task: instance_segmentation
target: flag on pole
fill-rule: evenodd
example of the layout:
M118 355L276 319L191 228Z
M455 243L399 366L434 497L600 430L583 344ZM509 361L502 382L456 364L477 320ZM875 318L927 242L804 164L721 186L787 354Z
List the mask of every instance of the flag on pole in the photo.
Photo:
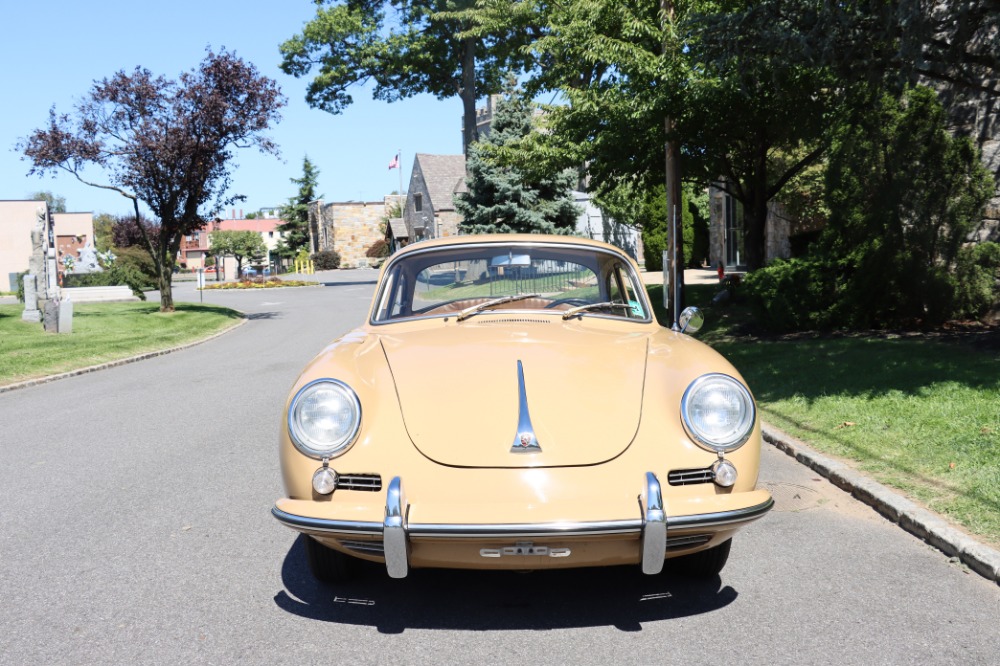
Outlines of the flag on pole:
M392 159L388 165L388 169L391 170L399 167L399 154L397 153Z

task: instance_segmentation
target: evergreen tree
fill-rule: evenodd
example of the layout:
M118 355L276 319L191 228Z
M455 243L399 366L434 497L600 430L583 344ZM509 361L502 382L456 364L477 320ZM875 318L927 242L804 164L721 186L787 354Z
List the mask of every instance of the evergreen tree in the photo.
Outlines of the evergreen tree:
M280 213L283 224L277 226L278 231L285 233L284 243L289 251L288 256L293 256L297 251L308 247L309 241L309 220L308 215L309 203L324 196L315 194L319 172L306 155L303 161L303 174L301 178L291 178L290 181L298 186L298 193L289 199L287 204L281 208Z
M456 209L462 216L461 228L468 233L526 233L573 234L580 211L573 201L571 192L577 176L574 170L567 169L553 175L526 176L519 168L503 164L497 157L495 149L517 143L532 132L533 105L523 93L510 88L498 102L488 135L470 148L468 160L467 191L454 197Z

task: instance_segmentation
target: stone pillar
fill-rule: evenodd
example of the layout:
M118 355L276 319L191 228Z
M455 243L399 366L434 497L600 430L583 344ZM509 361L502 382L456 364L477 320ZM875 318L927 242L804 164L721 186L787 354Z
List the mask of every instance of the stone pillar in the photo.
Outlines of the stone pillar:
M61 334L67 334L72 333L72 322L74 309L72 300L68 299L59 300L57 323L57 332Z
M23 277L25 308L22 314L22 320L36 323L41 321L41 314L38 308L38 300L36 286L36 276L33 274L28 274Z
M59 315L59 301L55 299L49 299L44 302L43 319L43 327L45 332L54 333L58 333Z

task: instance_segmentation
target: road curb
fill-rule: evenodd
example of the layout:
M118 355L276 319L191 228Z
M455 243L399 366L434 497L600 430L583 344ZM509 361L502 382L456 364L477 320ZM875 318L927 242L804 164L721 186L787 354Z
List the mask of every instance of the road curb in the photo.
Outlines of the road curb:
M762 435L764 440L828 479L835 485L876 510L887 519L939 550L949 557L962 562L971 570L985 578L1000 585L1000 552L975 540L949 524L946 520L840 462L820 454L801 441L767 424L762 424Z
M243 325L249 321L245 313L241 313L241 319L235 324L215 333L211 336L170 348L152 351L129 357L53 375L46 376L8 385L0 386L0 394L16 390L28 388L67 378L137 362L179 351L207 342L230 332Z

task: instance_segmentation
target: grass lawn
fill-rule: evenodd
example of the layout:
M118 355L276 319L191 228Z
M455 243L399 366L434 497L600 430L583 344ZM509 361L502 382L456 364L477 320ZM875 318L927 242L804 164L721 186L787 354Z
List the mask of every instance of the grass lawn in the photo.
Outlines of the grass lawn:
M715 286L688 287L689 303L705 308L706 326L697 336L725 355L747 379L765 421L805 441L818 450L846 460L860 470L946 516L994 546L1000 547L1000 332L794 336L776 337L744 335L753 316L742 305L708 307ZM661 286L648 288L657 308L662 302Z
M22 322L23 304L0 305L0 385L4 385L99 364L149 351L163 349L200 339L236 324L242 316L237 311L217 306L181 303L176 305L176 312L164 314L159 313L159 303L82 303L74 306L73 330L71 334L44 333L40 323Z

